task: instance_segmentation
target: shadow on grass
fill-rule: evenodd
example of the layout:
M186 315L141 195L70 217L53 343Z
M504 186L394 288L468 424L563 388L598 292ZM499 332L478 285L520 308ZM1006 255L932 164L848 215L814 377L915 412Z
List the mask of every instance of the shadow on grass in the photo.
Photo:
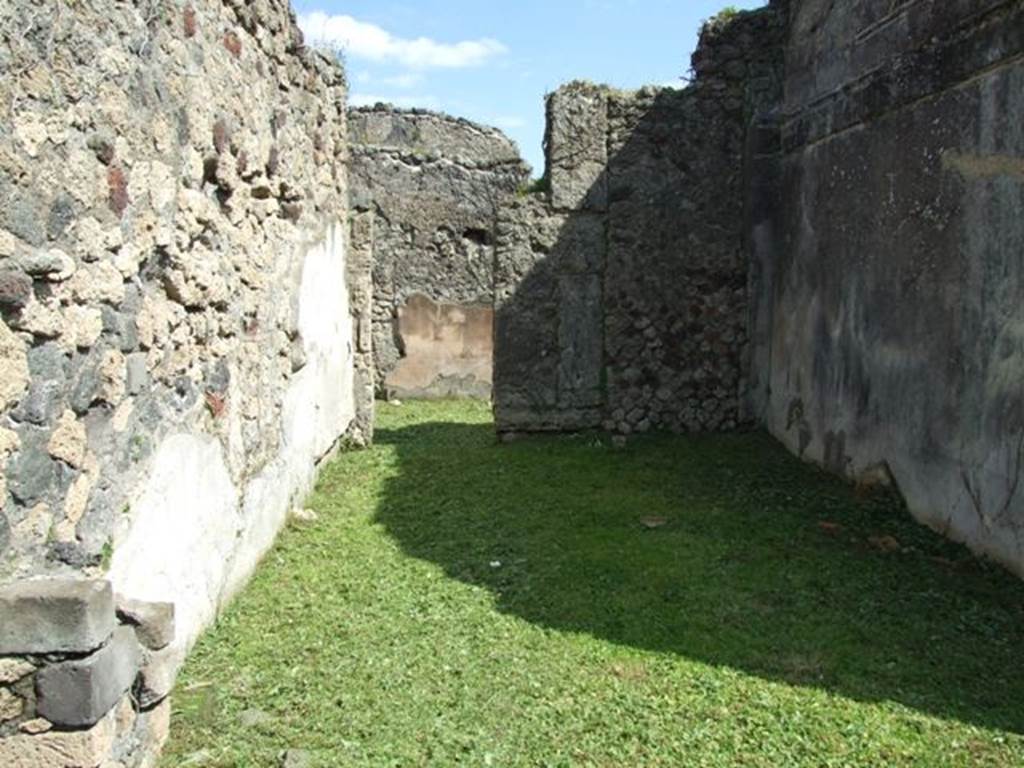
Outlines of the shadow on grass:
M377 441L397 450L401 471L387 486L376 517L409 555L441 565L451 577L490 589L499 610L547 628L591 635L614 643L730 667L771 680L821 688L861 701L893 701L932 715L1024 734L1024 584L912 522L897 500L883 495L861 498L845 484L795 460L767 436L755 434L689 438L652 436L618 451L594 437L539 438L509 445L496 445L491 425L431 423L377 431Z

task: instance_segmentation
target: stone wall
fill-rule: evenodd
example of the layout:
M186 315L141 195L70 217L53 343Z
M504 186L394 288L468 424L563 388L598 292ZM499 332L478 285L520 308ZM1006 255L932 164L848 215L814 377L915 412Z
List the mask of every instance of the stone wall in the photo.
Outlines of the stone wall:
M423 110L404 111L382 106L349 110L352 155L350 176L352 208L360 216L358 237L364 240L373 258L374 304L373 342L378 390L382 396L429 397L457 395L489 398L491 393L494 229L498 209L506 204L527 181L529 173L514 144L498 130Z
M604 428L622 434L652 429L713 430L762 423L797 454L864 483L896 483L917 518L1024 573L1024 262L1024 133L1019 116L1024 110L1024 7L1010 0L774 1L768 9L711 21L693 58L695 80L686 90L625 93L583 83L570 84L548 99L547 195L520 200L501 215L496 260L495 412L500 432Z
M747 128L754 115L777 104L781 85L784 12L777 7L708 22L693 60L694 80L685 90L655 89L626 92L575 82L550 95L547 104L547 195L521 201L505 210L499 228L496 271L495 409L499 432L602 428L622 434L661 429L688 431L731 429L749 418L744 397L748 364L748 265L744 246L745 152Z
M169 694L185 651L175 645L174 604L136 602L113 594L109 580L46 580L24 582L0 588L0 614L6 619L0 627L0 764L10 768L95 768L99 766L152 765L167 736L171 714Z
M754 406L770 430L801 456L868 483L895 481L917 518L1024 573L1024 218L1024 6L1008 0L917 0L902 2L804 0L793 3L780 154L773 170L762 151L757 197L782 200L782 205L762 207L754 222L758 293L765 297L755 332L763 345L755 367Z
M539 195L518 200L502 212L496 244L495 277L494 413L499 433L593 429L599 427L604 412L605 394L603 375L602 289L605 243L605 223L601 214L557 211Z
M1018 0L795 0L706 25L688 89L622 92L581 82L548 98L547 193L517 195L528 175L513 145L496 131L437 115L380 108L354 110L353 215L347 216L345 82L335 65L304 49L285 0L50 4L44 0L17 0L0 21L0 575L0 765L150 765L167 728L167 693L191 642L244 581L315 477L316 464L343 438L357 444L370 439L374 367L388 392L487 395L493 306L495 411L499 430L712 430L758 420L797 454L865 483L896 483L917 518L1024 573L1024 131L1024 10Z
M122 694L144 684L152 652L114 621L135 625L129 605L176 613L175 631L163 646L163 673L171 678L186 649L248 575L314 479L316 465L343 437L357 444L371 437L370 263L362 253L347 254L345 81L337 65L305 50L285 0L110 3L91 0L70 4L18 0L0 21L0 321L0 582L6 583L0 602L0 764L15 766L80 747L134 765L150 750L125 746L137 738L136 722L159 734L159 696L138 697L126 708ZM61 638L60 618L48 605L80 606L83 577L104 595L73 643L46 648L45 637ZM44 678L78 688L46 688ZM78 756L67 764L98 765Z

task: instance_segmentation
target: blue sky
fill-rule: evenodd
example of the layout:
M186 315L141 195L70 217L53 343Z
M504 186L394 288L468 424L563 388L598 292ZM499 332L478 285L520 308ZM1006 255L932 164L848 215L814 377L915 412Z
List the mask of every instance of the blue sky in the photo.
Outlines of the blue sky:
M292 0L308 38L328 38L345 52L352 104L388 101L403 107L421 106L497 126L515 140L537 176L542 172L543 96L565 82L578 78L633 89L645 84L679 84L687 71L701 21L727 5L750 9L764 5L764 0L520 0L511 3L462 0L420 0L416 2L369 0Z

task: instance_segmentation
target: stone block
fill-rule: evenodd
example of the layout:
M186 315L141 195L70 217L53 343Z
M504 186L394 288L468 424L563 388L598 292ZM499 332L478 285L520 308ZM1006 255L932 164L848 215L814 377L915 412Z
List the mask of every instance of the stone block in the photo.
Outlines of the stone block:
M24 721L19 724L19 731L26 734L35 735L45 733L52 730L53 724L43 718L35 718L30 720Z
M11 461L7 468L8 488L17 501L26 507L30 507L45 498L60 481L61 469L60 465L50 457L47 451L48 432L40 428L23 425L19 431L21 450ZM0 596L0 616L4 616L3 599ZM0 639L0 653L5 653L3 641ZM0 638L4 635L4 629L0 626Z
M119 740L131 734L136 726L137 718L137 713L132 694L129 693L122 698L114 710L114 714L117 737Z
M140 663L140 650L132 628L119 626L114 632L109 643L87 658L53 665L41 670L36 677L37 709L39 714L59 726L72 727L91 726L110 712L134 681Z
M78 421L73 411L66 410L58 419L49 440L48 447L49 454L55 459L59 459L71 466L78 468L84 464L87 448L87 436L84 424Z
M4 659L0 659L0 684L8 684L16 682L34 671L35 669L34 665L24 660L15 658L8 658Z
M172 690L179 670L184 660L184 648L170 646L160 650L147 653L142 667L136 680L133 692L136 700L141 708L147 709L166 698Z
M8 269L0 270L0 308L10 311L18 311L28 306L33 296L33 281L29 276L20 271Z
M167 740L169 733L171 713L170 699L166 699L151 710L140 713L136 729L136 733L142 745L142 753L150 755L157 754L163 747Z
M56 249L34 249L21 252L17 261L22 270L32 276L59 282L66 280L74 273L76 266L74 261L63 251Z
M24 709L24 700L6 688L0 688L0 722L11 720L21 716Z
M149 650L159 650L172 643L175 633L175 610L174 603L142 601L118 595L116 599L116 612L120 621L133 627L140 643Z
M147 355L144 353L133 353L126 356L126 385L128 394L133 395L137 395L144 391L150 382L150 378L148 370Z
M103 645L114 631L115 619L113 595L109 581L96 581L54 579L19 582L0 588L0 655L66 653L87 653Z
M16 403L27 389L29 381L29 371L26 351L24 342L11 331L5 323L0 322L0 409L4 409Z
M607 142L608 123L607 110L607 90L590 84L576 82L563 87L550 96L547 105L547 156L552 205L558 210L606 210L608 201L606 170L608 165Z
M559 281L560 304L558 333L559 351L557 387L559 406L563 408L592 407L600 405L603 399L602 384L603 358L602 292L600 278L592 275L563 275Z
M18 421L43 426L49 423L59 413L62 381L55 379L47 379L34 377L29 384L29 390L10 415Z
M113 746L115 735L114 720L112 715L105 718L87 730L69 731L50 731L40 734L20 734L0 740L0 764L6 768L98 768L107 758Z

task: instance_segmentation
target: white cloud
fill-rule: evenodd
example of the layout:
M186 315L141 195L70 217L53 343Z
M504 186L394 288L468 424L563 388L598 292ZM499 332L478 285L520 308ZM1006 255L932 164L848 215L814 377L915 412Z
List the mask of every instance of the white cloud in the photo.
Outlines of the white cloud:
M318 11L298 16L298 22L308 42L315 45L325 44L343 49L347 56L378 62L396 62L413 69L442 68L463 68L481 65L492 58L506 52L507 48L497 40L486 38L450 43L441 43L426 37L411 39L397 37L380 27L345 15L330 15Z

